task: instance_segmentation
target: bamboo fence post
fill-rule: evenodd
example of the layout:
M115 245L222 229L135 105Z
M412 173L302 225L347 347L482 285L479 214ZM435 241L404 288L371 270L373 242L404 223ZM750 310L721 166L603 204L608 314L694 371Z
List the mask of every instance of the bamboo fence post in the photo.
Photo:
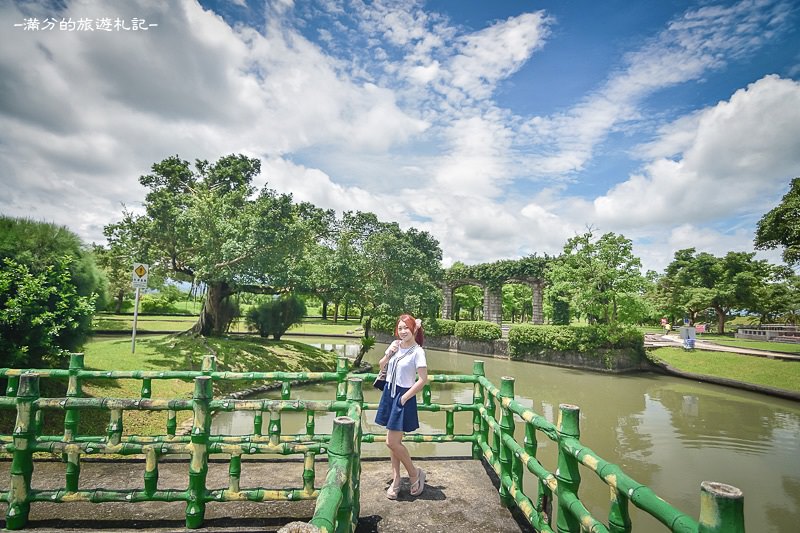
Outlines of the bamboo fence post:
M348 380L348 401L355 405L359 414L358 418L352 418L355 422L351 475L352 503L351 516L352 530L356 529L360 512L360 486L361 464L361 440L363 428L362 427L360 414L363 407L363 379L358 377L350 377Z
M509 487L512 482L512 470L513 454L509 448L504 442L503 435L509 435L513 440L514 428L514 424L513 413L507 408L508 402L503 399L513 400L514 396L514 385L515 381L513 377L503 376L501 379L501 383L499 395L501 403L500 410L500 418L499 453L500 473L501 481L499 489L501 503L506 507L510 507L514 504L514 500L509 491Z
M430 383L426 383L423 387L422 392L422 405L427 405L425 406L431 405L431 399L432 395Z
M6 396L11 397L17 397L17 392L19 385L19 375L12 375L7 377L7 381Z
M336 368L337 378L337 390L336 399L338 402L342 402L346 401L347 395L347 384L346 382L349 369L349 360L345 357L337 357L337 364ZM344 410L341 409L336 412L337 417L346 415Z
M82 397L82 384L78 374L84 367L84 353L70 353L68 386L66 394L67 398L78 398ZM76 451L62 454L62 460L66 461L65 477L66 479L66 490L69 492L77 492L79 487L80 465L80 454ZM65 408L64 423L64 433L63 440L66 442L73 442L78 434L78 430L80 415L80 411L76 409Z
M158 454L156 445L155 445L145 447L145 459L144 486L145 493L148 497L152 497L156 491L159 477L158 468Z
M289 400L291 397L291 386L289 381L282 381L281 392L281 399L284 400Z
M310 523L327 532L338 531L336 527L342 508L346 506L348 511L352 502L344 500L347 489L354 438L355 421L348 417L336 417L328 449L329 467L325 483L318 496L314 515ZM351 523L349 518L346 522L346 527L350 527Z
M698 533L745 533L743 492L739 489L723 483L704 481L701 484L701 499L700 518L698 528Z
M306 451L304 454L304 465L302 477L303 477L303 491L308 494L313 493L315 481L315 453L312 451Z
M269 441L271 445L276 446L280 443L281 431L281 411L277 410L270 410L270 418L268 432L269 437Z
M610 533L630 533L632 530L632 523L630 519L629 506L629 500L626 494L615 487L611 487L611 503L609 513L609 529Z
M576 458L566 451L562 441L569 439L578 440L580 436L579 423L580 410L576 405L561 404L557 428L559 443L556 478L558 482L557 487L558 502L557 531L561 533L578 533L580 529L580 521L570 511L569 505L571 500L578 499L578 491L581 479L579 469L579 464Z
M493 424L488 424L486 433L491 432L491 441L488 441L488 433L487 436L487 442L490 446L492 457L492 461L494 462L498 461L499 455L499 449L500 437L498 432L494 429ZM495 398L492 392L487 390L486 397L486 413L492 420L496 422L496 411Z
M146 399L151 398L152 392L152 378L142 378L142 385L140 393L141 398Z
M540 516L543 514L546 516L546 523L551 526L552 520L552 511L551 507L552 501L552 492L549 486L541 479L537 477L537 494L536 509ZM531 421L526 421L525 430L525 436L523 442L525 453L536 459L538 451L538 442L535 425Z
M32 450L36 436L33 430L34 416L34 402L39 396L39 375L34 373L25 373L20 376L16 400L16 422L13 434L14 452L10 471L11 477L6 518L6 527L11 530L18 530L24 528L27 523L30 510L30 502L31 480L34 467L32 458L33 454Z
M186 528L195 529L202 526L206 502L206 480L208 469L208 447L210 424L210 413L209 404L213 395L212 388L212 378L208 376L197 376L195 380L193 399L193 426L191 434L189 474L189 486L187 491Z
M315 411L311 410L306 410L306 422L305 426L306 430L306 436L313 436L315 433Z
M487 433L487 427L485 421L483 421L477 408L473 412L473 427L472 434L474 438L472 445L472 459L482 459L483 453L481 445L481 439L485 444ZM477 378L473 385L473 406L478 407L484 405L484 390ZM476 378L485 377L484 366L484 362L479 360L473 360L473 374Z
M230 456L229 467L229 492L236 493L240 492L241 463L241 452L238 452Z
M205 374L203 375L208 375L213 372L217 371L217 359L215 355L211 354L207 354L203 356L203 360L201 366L201 371Z

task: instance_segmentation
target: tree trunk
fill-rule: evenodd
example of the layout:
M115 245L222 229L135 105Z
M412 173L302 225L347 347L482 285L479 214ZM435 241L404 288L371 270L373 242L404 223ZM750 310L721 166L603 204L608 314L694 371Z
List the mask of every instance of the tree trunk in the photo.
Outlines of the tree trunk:
M124 298L124 294L125 294L124 290L120 289L117 294L115 298L115 313L117 314L121 313L122 306Z
M334 324L338 323L339 307L340 304L339 301L335 301L334 304Z
M323 320L327 320L327 308L328 302L327 300L323 298L322 301L322 318Z
M232 288L225 282L207 283L207 289L206 298L197 324L193 327L193 331L204 336L221 336L224 332L227 325L223 317L222 305L224 301L229 295L233 294Z
M725 324L726 316L725 310L721 307L717 306L713 306L715 312L717 316L718 322L718 334L724 334L724 328Z
M349 317L348 318L349 310L349 300L346 300L345 303L344 317L345 321L347 321Z

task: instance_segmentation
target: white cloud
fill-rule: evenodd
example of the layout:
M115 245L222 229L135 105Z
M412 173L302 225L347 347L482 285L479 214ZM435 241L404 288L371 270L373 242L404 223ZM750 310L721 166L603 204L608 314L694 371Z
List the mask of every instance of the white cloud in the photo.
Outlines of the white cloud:
M475 99L488 98L493 92L498 82L515 72L528 60L533 52L544 44L544 40L549 32L547 27L551 20L540 11L535 13L526 13L497 23L485 29L466 36L459 48L459 53L451 60L448 68L451 75L450 83Z
M540 175L556 176L581 171L592 156L596 146L604 140L613 128L624 122L638 118L638 107L645 98L661 89L702 77L709 71L722 68L729 59L749 55L788 23L789 4L781 2L743 0L731 6L704 7L687 13L670 23L667 29L636 51L626 55L624 68L613 74L602 87L566 112L547 117L535 117L527 122L521 131L536 143L534 164L540 169Z
M775 194L800 169L800 83L771 76L767 76L732 95L730 99L665 127L663 139L647 145L644 154L678 154L675 158L660 157L646 164L644 171L615 186L605 195L593 200L598 222L623 227L670 224L680 221L704 222L722 216L743 213L764 212Z

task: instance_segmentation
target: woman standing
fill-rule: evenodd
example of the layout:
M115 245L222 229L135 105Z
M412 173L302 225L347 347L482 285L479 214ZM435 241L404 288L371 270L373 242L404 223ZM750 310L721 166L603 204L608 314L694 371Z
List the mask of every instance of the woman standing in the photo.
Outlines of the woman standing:
M393 480L387 491L387 498L397 499L401 486L401 464L405 467L411 483L410 492L412 496L418 496L423 492L425 483L425 472L420 468L415 467L408 451L402 442L404 433L414 431L419 428L416 395L424 386L427 381L427 366L425 353L422 347L424 337L421 321L408 314L399 316L395 330L395 336L399 339L392 342L379 363L382 371L388 365L386 383L381 397L376 416L376 423L387 428L386 444L390 451L393 476Z

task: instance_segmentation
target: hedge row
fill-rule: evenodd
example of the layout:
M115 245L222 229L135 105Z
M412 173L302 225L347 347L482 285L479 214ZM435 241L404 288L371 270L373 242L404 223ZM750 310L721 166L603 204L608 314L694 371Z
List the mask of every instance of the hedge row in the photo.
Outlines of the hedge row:
M423 326L425 335L432 337L455 335L462 338L472 340L493 340L501 337L501 331L499 325L491 322L479 321L470 322L441 319L424 319ZM382 315L372 317L371 330L393 335L397 317Z
M532 325L522 324L511 328L509 332L509 351L511 358L518 358L525 354L532 353L544 349L564 351L591 352L600 349L624 349L631 348L644 353L644 339L642 333L635 328L616 325L561 326Z
M594 352L600 349L632 349L644 354L644 339L642 333L634 327L615 325L565 326L520 324L512 326L508 335L509 354L513 358L547 349L558 351ZM452 335L465 340L492 341L502 337L501 326L493 322L481 321L457 321L441 319L431 319L424 322L425 336L436 337ZM390 316L374 316L372 320L372 330L393 335L396 317Z

